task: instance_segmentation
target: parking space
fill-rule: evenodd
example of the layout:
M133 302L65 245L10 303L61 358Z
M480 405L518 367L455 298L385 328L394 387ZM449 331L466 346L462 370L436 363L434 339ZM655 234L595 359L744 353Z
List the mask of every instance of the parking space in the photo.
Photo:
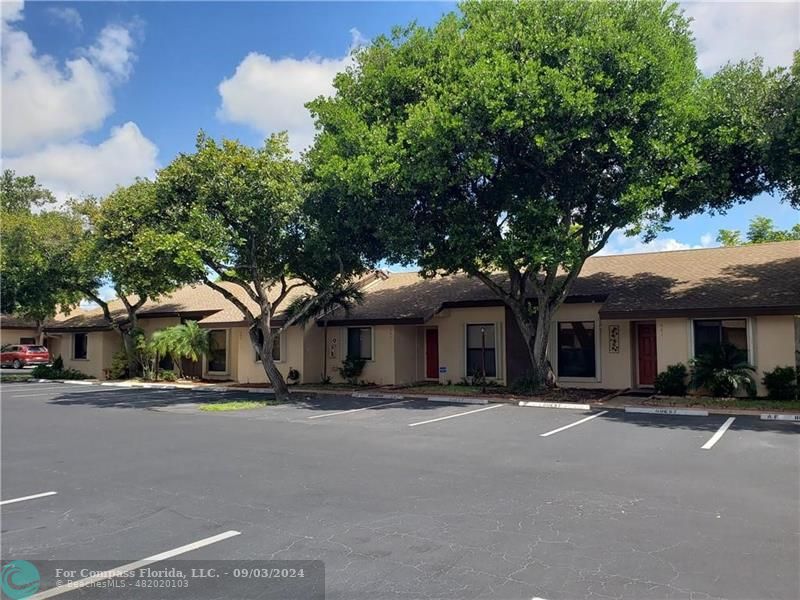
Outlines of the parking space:
M388 398L301 397L293 404L229 413L173 410L178 407L242 396L241 392L208 392L52 384L2 384L2 502L3 525L2 553L6 559L109 559L121 566L156 557L238 560L257 558L324 560L327 598L530 598L565 599L592 595L625 598L671 597L794 598L800 589L795 567L800 558L795 529L800 481L800 424L763 422L753 417L687 417L492 405L457 405Z

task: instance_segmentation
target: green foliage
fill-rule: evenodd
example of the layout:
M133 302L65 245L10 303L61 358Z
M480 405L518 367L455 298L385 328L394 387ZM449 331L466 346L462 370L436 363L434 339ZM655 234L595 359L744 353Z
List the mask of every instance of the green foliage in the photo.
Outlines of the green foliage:
M55 370L63 370L64 368L63 358L59 354L52 363L51 367Z
M341 367L337 368L341 377L351 384L356 386L359 382L359 378L366 363L366 359L347 356L343 361Z
M666 370L657 374L654 384L655 390L658 394L673 396L686 396L688 389L688 383L689 373L687 367L681 363L667 366Z
M33 175L27 176L17 176L13 170L5 169L0 178L0 209L4 212L26 213L30 214L33 208L40 208L47 204L53 203L55 199L51 191L41 186Z
M177 381L178 376L174 370L165 369L160 371L160 377L163 381L172 382Z
M764 374L762 381L768 391L768 398L778 400L794 400L798 399L798 370L793 367L788 366L784 367L777 367L771 371Z
M287 381L291 383L297 383L301 377L300 373L297 369L291 368L289 369L287 376Z
M796 208L800 208L800 49L794 52L793 64L790 69L780 72L778 82L769 100L763 108L764 112L770 116L768 124L769 142L765 157L767 178L792 204Z
M108 378L114 380L123 379L130 376L128 372L128 358L127 354L123 349L114 353L112 357L111 365L108 372Z
M31 377L37 379L79 380L91 379L93 378L74 369L64 369L62 364L61 368L57 368L54 362L54 365L37 365L31 372Z
M750 220L750 224L748 229L746 242L741 239L741 233L737 230L719 230L717 241L721 243L725 246L737 246L747 244L755 244L769 242L774 242L796 240L800 240L800 223L794 225L791 229L783 230L776 229L772 219L762 216L757 216Z
M731 344L724 344L695 358L691 362L691 382L693 388L707 390L715 397L729 397L741 391L753 397L757 391L753 375L755 371L754 367L746 362L746 354Z
M207 355L210 351L210 330L200 327L196 321L189 320L184 323L154 332L150 342L153 350L160 356L169 356L172 360L175 371L180 374L181 359L186 358L196 362L200 360L203 355Z
M320 384L325 385L329 385L332 383L332 379L330 375L326 375L321 378L320 383Z
M511 392L515 394L530 395L534 394L542 390L545 386L545 382L533 372L529 372L513 381L510 387Z

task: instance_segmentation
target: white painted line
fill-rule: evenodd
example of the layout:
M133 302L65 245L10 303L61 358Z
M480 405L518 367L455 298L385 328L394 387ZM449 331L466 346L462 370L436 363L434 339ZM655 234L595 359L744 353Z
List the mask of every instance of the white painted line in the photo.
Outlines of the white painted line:
M384 403L374 404L364 407L353 409L318 415L309 416L308 419L315 419L328 417L358 412L380 407L394 405L406 402L406 400L399 400L401 401L390 402Z
M462 396L441 396L435 395L433 396L428 396L426 400L434 402L440 402L462 404L489 404L489 398Z
M520 401L518 406L525 407L556 408L561 409L591 410L591 406L587 404L559 403L534 401Z
M373 393L367 392L353 392L350 396L357 398L364 398L387 399L404 399L404 396L400 394Z
M63 381L64 384L75 385L98 385L98 382L86 381Z
M703 410L672 408L658 408L636 407L625 407L625 413L658 414L669 415L692 416L708 416L708 411Z
M55 495L58 493L55 491L49 491L47 492L41 493L18 498L0 501L0 505L3 505L20 502L28 500L36 499L49 496Z
M401 400L399 401L392 402L370 405L370 406L331 413L309 416L308 419L315 419L329 417L363 411L375 408L392 405L399 404L407 401L405 400Z
M92 576L41 592L29 597L29 600L39 600L56 596L89 586L95 583L118 577L128 572L135 571L151 564L165 560L215 543L242 534L238 531L231 530L226 532L210 537L127 564L105 571L100 572Z
M760 419L763 420L774 420L796 422L800 422L800 414L780 414L764 413L766 414L761 414Z
M601 412L594 414L573 423L539 435L541 437L546 437L560 432L576 426L601 416L607 413L609 411L601 411Z
M705 450L709 450L715 445L728 429L733 422L735 421L735 417L729 417L718 430L701 448Z
M449 419L468 415L497 408L504 406L504 404L495 404L490 406L482 408L447 416L409 424L409 427L412 427L445 420Z

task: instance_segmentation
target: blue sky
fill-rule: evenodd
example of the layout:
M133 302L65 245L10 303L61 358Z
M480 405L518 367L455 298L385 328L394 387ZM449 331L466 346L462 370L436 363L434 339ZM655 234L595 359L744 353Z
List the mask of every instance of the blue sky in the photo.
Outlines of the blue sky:
M198 130L258 145L269 132L287 128L298 151L313 139L313 127L302 103L316 95L329 93L331 75L347 66L349 49L410 20L430 25L455 5L441 2L319 3L215 2L3 2L3 121L2 146L4 166L22 173L33 173L61 197L85 193L103 194L137 176L149 176L181 151L191 150ZM693 18L701 69L709 73L727 61L761 54L769 65L787 64L800 39L798 3L769 4L753 3L687 3L686 10ZM746 229L749 219L758 214L772 217L783 228L800 222L800 213L766 195L717 217L705 215L673 223L673 229L648 246L618 234L609 244L609 253L714 245L718 228Z

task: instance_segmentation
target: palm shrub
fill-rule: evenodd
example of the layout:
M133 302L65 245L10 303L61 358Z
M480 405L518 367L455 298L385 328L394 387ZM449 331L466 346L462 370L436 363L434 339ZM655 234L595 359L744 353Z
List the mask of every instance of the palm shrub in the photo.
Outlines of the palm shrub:
M655 391L659 394L671 396L686 396L688 387L687 382L689 375L687 367L681 363L667 366L666 370L658 374L655 379L654 384Z
M210 342L209 331L199 326L196 321L186 321L185 323L160 330L154 333L151 342L153 350L161 356L169 356L172 360L176 377L180 376L180 363L182 358L187 358L193 361L199 361L204 354L208 354L210 350Z
M765 373L762 380L763 383L767 389L769 398L777 400L795 400L798 396L798 370L793 367L787 366L785 367L777 367L773 370Z
M691 377L692 387L696 389L706 389L715 397L729 397L743 389L748 395L754 396L756 392L756 383L753 375L755 368L747 362L743 351L730 344L724 344L698 356L691 361L692 373Z

